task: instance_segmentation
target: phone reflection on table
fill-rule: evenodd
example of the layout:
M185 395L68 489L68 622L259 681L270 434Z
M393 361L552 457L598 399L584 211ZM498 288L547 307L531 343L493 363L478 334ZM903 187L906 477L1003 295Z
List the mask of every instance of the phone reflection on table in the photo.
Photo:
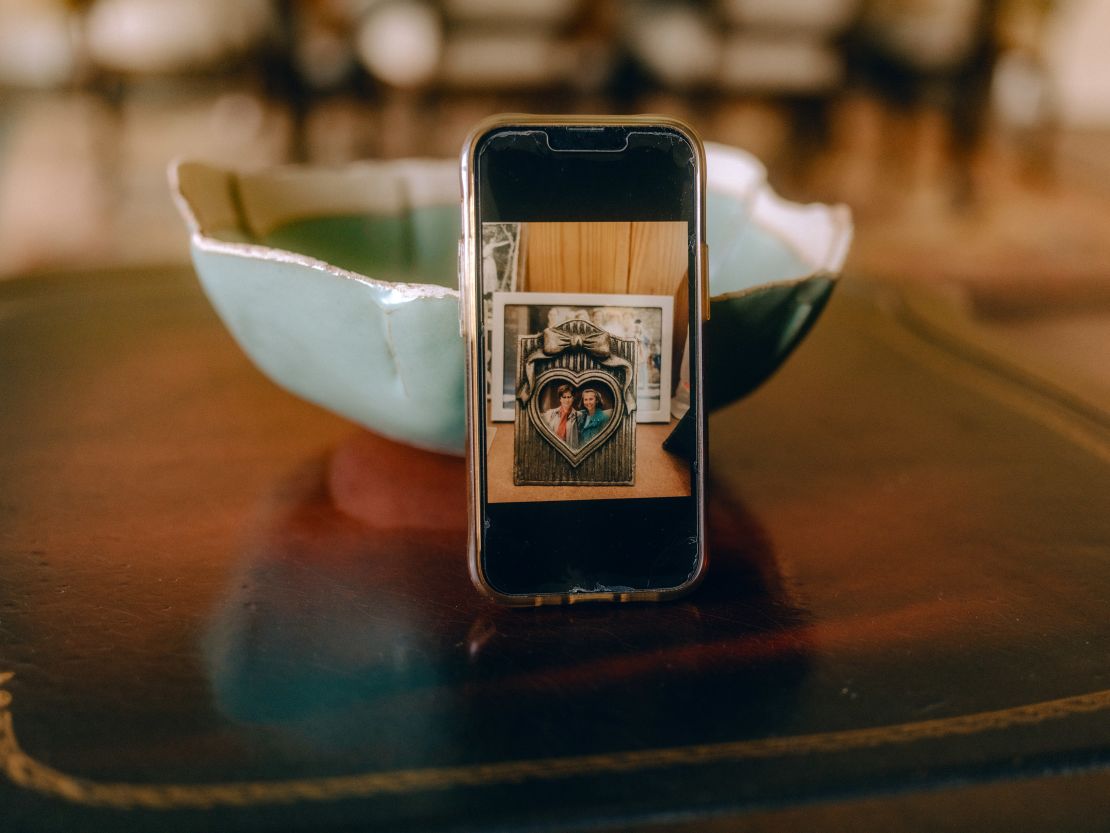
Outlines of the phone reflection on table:
M209 621L203 647L215 701L230 721L258 728L260 743L280 742L287 756L342 760L373 768L452 765L512 757L548 756L628 748L642 742L644 718L649 712L669 742L727 739L764 731L785 714L808 665L806 616L790 603L759 525L737 501L719 493L710 505L716 559L713 579L689 599L669 604L515 611L496 606L474 591L466 572L465 470L462 460L414 450L361 431L324 460L306 464L263 501L233 580ZM572 546L589 546L570 529L557 531Z

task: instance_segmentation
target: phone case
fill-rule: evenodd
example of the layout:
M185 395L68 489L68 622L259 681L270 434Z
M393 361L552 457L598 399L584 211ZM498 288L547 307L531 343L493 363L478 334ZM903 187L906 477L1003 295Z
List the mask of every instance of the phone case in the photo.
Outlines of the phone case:
M694 405L699 418L694 419L694 456L698 488L697 519L701 549L697 570L679 586L657 590L505 594L492 587L483 570L479 532L482 520L480 469L476 462L479 454L477 420L483 419L485 403L479 395L478 372L482 372L479 362L478 323L475 319L475 293L481 292L480 233L474 178L477 172L475 153L481 140L491 132L504 127L588 127L593 126L664 127L683 133L695 153L696 171L695 225L701 244L696 248L694 274L699 287L692 295L694 307L690 321L705 321L709 314L707 267L707 248L704 240L705 186L706 181L705 150L691 126L671 117L652 115L628 116L563 116L504 114L481 121L469 134L462 148L460 169L462 192L462 235L459 245L460 332L464 340L466 364L466 419L468 475L468 562L472 582L482 593L499 604L518 607L610 601L615 602L662 601L690 593L702 581L709 561L705 529L705 482L706 416L703 404L702 365L688 369L697 382L698 400Z

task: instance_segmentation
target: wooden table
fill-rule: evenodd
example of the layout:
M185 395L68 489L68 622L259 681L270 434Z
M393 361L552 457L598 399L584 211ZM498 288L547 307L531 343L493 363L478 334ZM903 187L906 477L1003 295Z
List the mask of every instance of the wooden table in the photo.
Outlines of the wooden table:
M955 318L881 288L847 281L804 346L763 390L711 418L711 572L699 593L677 604L499 610L473 591L465 574L463 464L386 442L275 388L246 362L185 270L37 277L0 285L0 824L4 830L566 829L833 830L1093 830L1110 826L1110 416L1059 382L1042 380L996 354Z

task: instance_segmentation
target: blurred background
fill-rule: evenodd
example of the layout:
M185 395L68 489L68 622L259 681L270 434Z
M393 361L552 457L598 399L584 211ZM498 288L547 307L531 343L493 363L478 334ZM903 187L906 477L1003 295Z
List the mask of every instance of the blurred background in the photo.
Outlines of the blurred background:
M186 234L169 198L165 170L175 155L255 168L290 161L332 165L364 157L455 156L470 125L491 112L660 112L686 118L709 140L747 148L767 163L771 185L791 200L845 201L855 212L858 237L846 270L850 276L957 286L983 322L1029 348L1079 367L1091 384L1110 394L1110 155L1110 0L348 0L0 0L0 278L102 267L169 265L188 262Z

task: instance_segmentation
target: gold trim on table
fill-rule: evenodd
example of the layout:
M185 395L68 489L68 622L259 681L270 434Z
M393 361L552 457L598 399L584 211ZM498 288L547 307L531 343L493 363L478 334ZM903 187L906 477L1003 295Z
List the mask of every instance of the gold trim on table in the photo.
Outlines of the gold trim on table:
M477 787L595 775L635 772L648 769L854 750L994 731L1097 712L1110 707L1110 690L959 716L851 730L678 747L566 757L289 780L232 782L219 784L139 784L97 781L70 776L32 758L20 748L13 727L10 693L0 690L0 767L9 780L20 787L81 804L122 809L139 807L152 810L194 809L350 799L464 787ZM0 687L15 675L0 672Z

